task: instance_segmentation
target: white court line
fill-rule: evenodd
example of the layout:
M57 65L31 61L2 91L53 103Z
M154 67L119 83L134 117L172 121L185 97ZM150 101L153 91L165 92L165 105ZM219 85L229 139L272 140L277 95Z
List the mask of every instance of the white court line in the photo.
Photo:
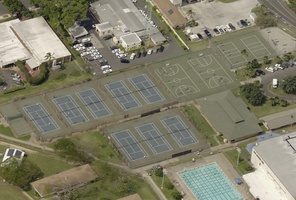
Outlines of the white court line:
M188 79L190 79L193 84L198 92L199 91L200 91L198 87L195 83L186 72L185 70L181 68L183 72L187 75ZM195 70L194 69L194 71L195 71Z
M243 55L240 54L235 55L228 58L230 59L235 58ZM245 62L244 60L243 62Z
M222 66L216 59L217 58L213 57L216 62L217 64L218 62L218 64L225 73L226 73L228 77L231 81L232 83L233 81L233 80L230 76Z
M259 58L263 56L261 56L259 57L255 55L253 51L251 51L251 49L247 46L249 45L245 43L244 40L244 39L254 37L258 42L258 44L259 42L262 46L269 54L266 55L271 55L271 53L265 46L258 38L256 35L255 35L248 37L239 39L242 41L242 42L249 50L255 58Z
M256 46L252 45L248 45L248 48L250 49L259 48L257 47L261 47L263 46L259 43L255 43L258 44Z
M245 60L237 63L233 63L228 56L228 54L227 56L223 50L222 52L222 49L218 46L222 46L222 44L217 46L222 53L228 60L232 65L235 65L246 62L248 60L243 56L241 54L242 59L243 57L244 59ZM238 48L235 46L233 42L230 42L226 43L223 45L228 44L233 44L231 45L235 48L232 49L236 49L239 53L240 52Z
M177 74L178 74L179 70L179 65L178 63L176 64L172 64L171 66L171 64L168 66L162 67L161 69L166 73L162 73L158 70L160 69L156 69L153 71L157 71L157 73L161 74L159 75L168 76L173 76ZM168 72L167 68L171 69L169 70L173 72L173 74L169 75L171 74L165 74ZM177 69L177 70L175 73L172 69L172 67L176 67Z

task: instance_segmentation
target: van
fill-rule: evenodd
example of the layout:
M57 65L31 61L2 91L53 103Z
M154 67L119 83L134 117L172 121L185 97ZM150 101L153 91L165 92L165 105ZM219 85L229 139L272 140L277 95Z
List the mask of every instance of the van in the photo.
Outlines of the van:
M273 79L272 84L272 86L275 90L278 86L278 80L277 79Z

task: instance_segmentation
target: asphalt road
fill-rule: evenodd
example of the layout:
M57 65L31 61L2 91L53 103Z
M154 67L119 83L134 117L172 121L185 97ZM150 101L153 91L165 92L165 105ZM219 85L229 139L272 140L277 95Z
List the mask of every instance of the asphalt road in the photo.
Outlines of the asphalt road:
M265 94L270 97L274 97L277 95L275 95L268 90L268 86L272 81L272 79L277 78L280 84L282 80L288 76L292 76L296 75L296 66L288 68L287 68L283 70L279 70L274 72L274 73L266 71L266 75L260 77L262 78L261 83L263 84L263 88L262 88ZM286 96L280 97L280 98L291 101L296 101L296 96L294 95L288 95L290 96Z
M266 7L283 20L287 22L291 25L295 27L296 29L296 14L290 9L280 0L260 0L260 2L266 6Z

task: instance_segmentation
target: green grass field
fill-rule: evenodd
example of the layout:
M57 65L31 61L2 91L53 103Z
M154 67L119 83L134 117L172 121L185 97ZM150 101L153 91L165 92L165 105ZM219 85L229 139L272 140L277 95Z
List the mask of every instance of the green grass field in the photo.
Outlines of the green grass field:
M28 199L25 195L21 193L20 189L11 185L7 183L3 183L2 179L0 179L0 197L1 199L10 200L23 200Z
M239 162L237 166L238 151L235 149L232 150L228 151L224 153L225 155L229 160L232 164L235 169L242 174L244 174L249 173L253 171L253 169L246 160L243 159L241 155L239 158Z
M14 137L14 135L12 131L9 127L5 127L2 125L0 125L0 134L2 134L6 136L13 137Z
M89 132L91 133L82 134L71 137L71 140L80 148L90 153L98 158L102 160L118 163L121 163L117 153L111 147L108 142L109 142L107 138L103 136L100 132Z

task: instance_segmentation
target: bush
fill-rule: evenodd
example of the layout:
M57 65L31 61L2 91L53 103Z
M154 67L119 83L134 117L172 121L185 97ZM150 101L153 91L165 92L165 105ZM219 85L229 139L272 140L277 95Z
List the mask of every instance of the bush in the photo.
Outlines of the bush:
M166 182L164 185L165 188L169 190L170 190L174 189L174 185L170 182Z
M39 68L40 70L40 72L38 76L36 77L32 77L29 73L26 67L25 68L25 63L21 61L17 61L16 64L16 65L24 74L27 81L28 82L32 85L39 85L43 83L48 79L49 71L46 63L41 64Z
M159 177L163 177L163 170L162 169L158 169L155 171L155 175Z
M171 193L172 197L176 200L180 200L184 197L182 195L179 191L175 191Z

